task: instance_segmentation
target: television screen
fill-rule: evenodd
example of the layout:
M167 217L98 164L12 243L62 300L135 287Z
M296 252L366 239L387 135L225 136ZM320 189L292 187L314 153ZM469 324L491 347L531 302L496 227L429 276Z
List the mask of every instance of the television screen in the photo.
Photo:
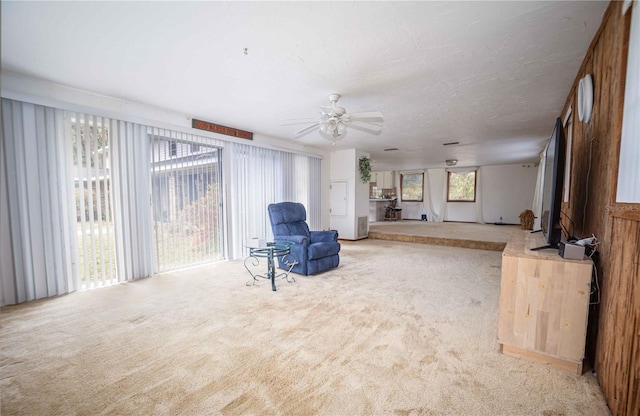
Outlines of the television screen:
M557 249L562 236L562 230L560 222L564 176L565 154L565 144L564 129L560 117L556 121L554 128L545 150L545 165L543 187L543 197L541 213L541 225L542 231L546 238L547 245L531 249L536 250L548 248L553 248Z

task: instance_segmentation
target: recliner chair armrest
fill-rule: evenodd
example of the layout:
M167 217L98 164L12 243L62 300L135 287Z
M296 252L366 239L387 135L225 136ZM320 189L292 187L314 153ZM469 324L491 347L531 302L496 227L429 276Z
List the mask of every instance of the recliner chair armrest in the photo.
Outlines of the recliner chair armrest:
M338 235L337 230L330 230L328 231L311 231L310 234L311 243L322 242L332 242L337 241Z
M278 235L274 236L274 238L275 243L283 241L295 243L296 244L305 246L309 244L309 240L306 236L300 235Z

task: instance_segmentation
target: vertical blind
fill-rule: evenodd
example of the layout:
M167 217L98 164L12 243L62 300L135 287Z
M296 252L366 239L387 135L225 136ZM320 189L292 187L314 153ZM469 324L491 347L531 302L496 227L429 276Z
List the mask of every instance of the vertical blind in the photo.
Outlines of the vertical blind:
M193 135L155 128L150 131L152 139L152 198L154 229L158 270L163 271L209 261L224 259L221 165L221 148L200 143L200 139Z
M138 124L116 120L111 120L111 161L114 203L117 271L119 280L130 280L150 276L154 273L154 266L150 193L150 145L146 126Z
M77 254L78 260L75 264L76 269L75 274L79 276L81 287L90 288L107 285L117 281L115 247L110 159L110 120L88 114L65 112L65 135L71 143L73 183L75 200L75 233L77 237L74 241L74 255Z
M2 98L2 134L0 138L0 261L1 305L13 304L152 275L157 271L225 257L225 242L229 242L228 257L242 257L247 238L257 236L272 237L267 211L269 202L296 201L305 204L309 226L313 229L320 228L321 160L315 157L215 140L94 115L61 110ZM167 232L172 219L180 219L181 234ZM171 259L167 253L183 253Z
M66 293L78 289L78 281L73 266L76 255L73 245L75 226L72 189L69 185L72 181L68 167L71 163L67 144L64 139L62 111L37 105L2 99L2 121L1 154L2 164L0 186L0 205L2 230L1 263L2 305L13 304Z
M299 202L305 205L309 227L313 229L319 229L321 222L320 192L321 182L321 159L313 157L275 150L256 147L235 143L229 145L230 156L227 160L233 177L233 185L228 193L228 202L230 214L230 258L238 258L245 254L244 245L248 239L255 237L270 239L273 237L268 216L267 206L272 203L287 201Z

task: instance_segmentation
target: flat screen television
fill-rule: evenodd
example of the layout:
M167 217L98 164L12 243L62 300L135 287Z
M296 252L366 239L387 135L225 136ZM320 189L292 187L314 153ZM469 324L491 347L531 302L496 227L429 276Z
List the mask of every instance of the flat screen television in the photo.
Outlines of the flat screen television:
M546 245L540 247L532 248L532 250L551 249L558 249L562 236L562 228L560 222L564 179L565 157L566 148L564 130L561 119L557 118L553 131L545 149L545 164L543 188L543 197L541 213L541 225L542 231L546 238Z

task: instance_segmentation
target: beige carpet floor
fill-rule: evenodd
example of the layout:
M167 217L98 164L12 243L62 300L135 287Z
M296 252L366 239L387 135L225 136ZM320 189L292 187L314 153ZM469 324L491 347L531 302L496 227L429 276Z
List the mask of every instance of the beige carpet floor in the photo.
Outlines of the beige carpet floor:
M215 414L272 415L609 415L597 378L590 373L578 376L499 354L496 336L501 257L500 252L372 240L343 243L340 268L312 277L296 276L296 283L278 282L278 292L272 292L267 281L247 288L248 275L241 261L223 262L123 284L1 309L0 319L0 382L2 415L211 415Z

